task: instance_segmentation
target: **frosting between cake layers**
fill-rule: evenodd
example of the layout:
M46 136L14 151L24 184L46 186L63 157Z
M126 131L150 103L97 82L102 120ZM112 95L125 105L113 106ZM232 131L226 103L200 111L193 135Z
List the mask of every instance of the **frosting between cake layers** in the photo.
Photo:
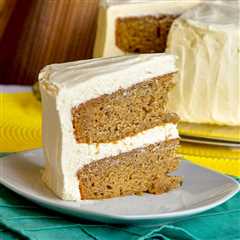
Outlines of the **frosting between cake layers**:
M240 72L240 44L238 19L239 9L228 6L206 4L202 4L191 10L175 21L171 28L168 39L168 52L178 55L177 65L179 72L176 77L176 86L170 94L169 104L169 108L173 111L177 113L182 121L198 123L208 123L226 125L240 125L240 84L239 80Z
M97 32L94 49L94 57L106 57L119 56L125 54L122 50L117 47L115 43L115 23L117 18L130 17L151 15L152 16L156 16L164 14L177 15L182 13L186 10L198 4L201 0L167 0L156 0L138 1L129 0L125 1L102 1L99 11L97 30Z
M43 69L39 77L41 94L44 107L43 110L43 141L45 153L47 161L43 176L43 179L52 190L60 197L67 200L80 200L79 183L77 177L77 171L85 165L93 161L112 156L139 148L165 140L178 138L176 125L172 124L168 124L148 130L134 136L125 138L113 143L103 144L78 144L75 139L71 111L74 106L93 98L106 94L110 94L121 88L125 89L139 82L176 71L175 64L175 56L166 54L146 54L142 55L136 55L114 58L98 60L90 60L61 64L51 65Z
M169 123L162 126L155 127L151 129L144 131L133 136L124 138L115 142L110 143L90 144L76 144L76 151L78 156L82 155L83 149L89 154L89 159L87 159L86 163L97 160L105 158L111 156L115 156L121 153L131 151L137 148L141 148L146 146L150 144L153 144L164 141L178 138L178 133L177 129L176 124Z

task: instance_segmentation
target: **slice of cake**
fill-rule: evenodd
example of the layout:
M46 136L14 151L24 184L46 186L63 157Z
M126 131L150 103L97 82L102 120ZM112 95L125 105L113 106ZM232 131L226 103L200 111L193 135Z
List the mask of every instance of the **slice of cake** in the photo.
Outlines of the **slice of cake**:
M121 0L117 1L107 0L102 0L100 4L98 20L96 42L95 40L94 57L100 57L105 56L105 57L122 55L125 53L141 53L164 52L166 47L166 40L172 22L186 10L198 4L202 0L131 0Z
M176 80L176 87L171 94L169 103L169 107L179 115L182 121L197 123L205 123L240 126L240 55L239 6L238 1L226 1L225 6L222 2L218 4L201 4L187 12L177 19L172 25L168 39L168 52L178 55L177 66L180 70Z
M176 114L168 112L166 108L168 92L174 85L173 75L176 73L175 56L166 54L144 54L110 58L96 59L51 65L44 68L39 75L40 86L43 105L43 140L45 156L47 161L43 175L44 182L60 197L67 200L100 199L147 192L156 194L166 192L179 186L182 178L168 175L179 166L179 159L176 155L175 151L178 144L178 133L176 125L179 119Z

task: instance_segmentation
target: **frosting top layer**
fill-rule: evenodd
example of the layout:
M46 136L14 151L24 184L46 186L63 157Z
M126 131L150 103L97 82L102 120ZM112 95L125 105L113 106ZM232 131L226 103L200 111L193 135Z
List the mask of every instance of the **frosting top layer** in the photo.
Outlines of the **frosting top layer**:
M72 88L79 84L92 83L106 86L110 84L114 84L120 81L120 86L122 78L122 83L128 79L138 78L137 81L141 81L141 78L154 77L157 75L162 75L176 71L175 66L175 56L168 54L140 54L135 55L131 55L108 58L101 58L64 63L48 65L42 70L39 76L40 82L46 82L54 85L58 88Z
M148 3L164 2L173 2L180 1L178 0L101 0L100 4L110 5L108 6L112 5L127 4L131 4ZM210 3L225 4L237 5L239 4L238 1L240 0L205 0L204 2ZM190 2L198 1L199 0L179 0L181 1L185 3Z
M201 23L201 25L208 26L215 25L213 26L224 27L235 27L239 28L239 7L236 3L236 5L230 4L220 4L202 3L188 11L181 16L181 18L197 23ZM214 3L218 3L217 1Z
M179 0L102 0L101 3L103 5L111 6L112 5L129 4L133 4L150 3L167 2L175 2ZM190 2L197 1L199 0L185 0L185 2Z

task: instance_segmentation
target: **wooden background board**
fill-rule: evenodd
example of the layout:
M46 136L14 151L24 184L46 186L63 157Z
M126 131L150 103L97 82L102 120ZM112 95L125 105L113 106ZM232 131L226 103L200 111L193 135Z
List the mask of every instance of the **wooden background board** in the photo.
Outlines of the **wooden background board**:
M37 80L38 73L42 67L48 64L81 59L86 59L91 57L95 36L98 4L98 0L0 0L0 6L2 6L2 11L0 8L0 83L31 84Z

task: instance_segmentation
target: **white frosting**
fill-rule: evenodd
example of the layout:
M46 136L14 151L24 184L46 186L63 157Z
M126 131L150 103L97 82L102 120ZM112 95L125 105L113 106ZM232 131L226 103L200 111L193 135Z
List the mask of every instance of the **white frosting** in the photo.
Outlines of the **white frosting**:
M238 1L240 0L210 0L205 2L211 3L225 5L229 5L235 7L239 7L240 2Z
M138 16L149 15L172 14L180 14L202 1L202 0L164 0L126 0L122 1L118 0L117 1L111 0L104 0L106 1L101 1L101 5L99 9L98 23L97 28L97 32L94 49L94 57L107 57L123 55L125 53L119 49L115 44L115 23L117 18L121 17Z
M104 59L88 60L62 64L56 64L45 67L39 76L43 107L43 139L44 149L47 161L46 167L43 175L43 179L52 190L60 197L67 200L80 200L79 183L76 175L78 170L86 164L107 157L112 156L151 144L157 143L169 139L173 139L178 137L176 126L172 124L167 124L163 126L148 130L140 134L126 138L114 143L104 144L78 144L75 139L73 130L71 110L73 106L105 94L109 94L114 92L121 88L127 88L137 83L157 76L162 75L176 71L175 64L175 57L167 54L144 54Z
M238 28L239 26L239 10L237 6L225 5L224 6L222 2L218 4L220 5L209 4L209 3L200 4L196 7L185 13L180 18L185 19L192 24L195 24L196 26L207 27L212 29L213 27L217 29L222 30L224 27L229 28L235 27ZM216 3L218 3L217 0Z
M240 125L240 72L239 68L240 58L240 45L238 15L239 17L239 9L225 5L209 4L202 4L191 10L175 21L171 28L168 40L168 52L175 54L179 57L177 61L177 65L180 71L176 79L177 84L174 90L170 93L169 107L172 111L177 112L182 121L198 123L208 123L230 125Z
M59 105L65 104L64 103L67 98L71 106L74 106L91 99L96 98L104 94L110 94L121 88L125 89L146 79L148 79L177 71L175 65L175 56L167 54L143 54L139 55L131 55L119 57L100 59L83 60L74 62L49 65L42 70L39 76L40 82L46 84L48 88L58 92Z

